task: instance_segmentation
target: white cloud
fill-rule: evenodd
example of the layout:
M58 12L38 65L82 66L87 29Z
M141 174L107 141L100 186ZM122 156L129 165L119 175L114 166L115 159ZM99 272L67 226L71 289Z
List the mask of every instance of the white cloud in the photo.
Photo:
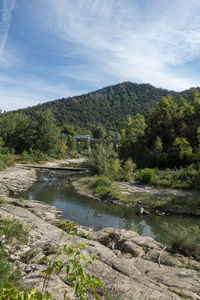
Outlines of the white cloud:
M14 78L7 77L0 75L0 95L1 103L0 109L7 111L35 105L44 102L68 96L71 96L83 94L86 91L75 90L69 89L66 85L62 84L54 85L52 83L33 78Z
M177 90L183 90L193 86L199 86L200 74L195 65L195 61L200 60L200 0L149 0L145 1L137 0L43 0L28 1L24 0L17 1L13 0L1 0L2 6L0 13L0 97L2 102L0 108L7 110L22 107L57 98L80 94L87 91L80 88L70 88L70 84L86 86L93 90L111 84L128 80L140 83L147 82L159 87ZM11 19L14 7L15 19L28 20L30 27L20 22L20 35L22 31L31 40L33 32L37 49L26 47L26 40L11 37L6 44L11 24ZM191 62L192 70L187 67ZM48 62L48 53L52 59ZM43 66L42 54L45 58ZM39 52L39 62L36 61Z
M13 9L15 5L15 0L2 0L2 5L0 13L0 58L3 51L7 40L8 34L10 28L12 13Z
M100 71L110 75L119 80L127 80L143 82L149 82L155 85L178 90L184 89L198 84L200 78L193 78L186 74L179 73L174 71L174 67L184 64L200 57L200 21L199 17L200 7L200 1L196 0L189 1L185 0L178 0L174 1L168 0L161 1L157 0L150 1L146 11L143 6L139 6L140 1L102 0L75 0L71 1L59 0L48 0L46 3L46 11L48 22L44 24L47 32L52 33L59 38L66 41L66 49L68 41L76 43L96 65L98 64Z

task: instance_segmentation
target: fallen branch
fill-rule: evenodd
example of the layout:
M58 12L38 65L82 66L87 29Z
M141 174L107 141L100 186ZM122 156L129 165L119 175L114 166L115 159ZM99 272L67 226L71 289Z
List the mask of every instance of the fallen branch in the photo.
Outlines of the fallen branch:
M166 245L160 252L158 258L158 263L160 269L161 267L160 262L161 256L164 251L167 247Z

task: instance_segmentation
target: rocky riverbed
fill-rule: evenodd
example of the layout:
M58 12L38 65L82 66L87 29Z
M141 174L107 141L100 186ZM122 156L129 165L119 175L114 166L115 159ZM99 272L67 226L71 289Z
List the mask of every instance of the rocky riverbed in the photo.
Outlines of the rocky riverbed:
M97 257L92 266L86 266L88 272L95 275L100 278L105 289L111 292L113 295L121 295L121 299L190 299L200 299L200 262L194 260L177 254L171 254L167 249L163 250L165 246L148 237L143 237L133 231L128 231L112 228L108 228L95 232L91 229L85 228L81 234L77 235L67 234L63 234L63 230L56 226L58 213L55 207L36 201L21 200L14 199L9 195L16 194L22 190L28 188L37 178L35 171L21 166L21 164L0 173L0 197L6 202L0 205L0 218L7 216L17 219L30 226L29 238L27 244L17 249L13 248L8 250L10 258L22 272L24 282L29 285L34 286L41 292L44 276L40 272L45 268L41 259L45 254L48 258L52 257L51 249L61 245L86 244L83 251L86 256L89 254ZM63 299L63 292L67 291L69 298L74 299L72 288L65 283L62 279L62 273L60 276L53 274L48 282L48 289L56 299ZM101 299L105 299L102 290L99 291Z

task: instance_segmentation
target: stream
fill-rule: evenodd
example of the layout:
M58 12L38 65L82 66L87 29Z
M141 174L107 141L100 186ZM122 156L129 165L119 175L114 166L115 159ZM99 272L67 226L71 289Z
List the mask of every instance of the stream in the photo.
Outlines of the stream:
M33 185L26 191L21 194L24 199L37 200L48 203L55 206L58 210L62 211L62 218L67 218L81 225L93 227L96 231L97 230L107 227L114 227L129 230L136 230L140 235L152 237L158 241L169 244L166 227L169 225L177 226L180 225L190 225L195 224L200 227L200 217L177 215L171 215L167 214L164 216L158 216L153 213L143 216L138 216L138 208L133 208L121 206L113 205L84 196L78 194L73 187L73 186L65 182L54 180L49 180L49 178L43 176L42 178Z

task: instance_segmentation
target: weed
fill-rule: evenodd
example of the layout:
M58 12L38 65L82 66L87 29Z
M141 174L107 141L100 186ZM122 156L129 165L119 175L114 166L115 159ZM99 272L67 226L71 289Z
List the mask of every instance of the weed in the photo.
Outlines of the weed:
M171 291L177 294L177 295L184 299L188 299L193 300L193 297L187 295L181 290L173 290Z
M27 242L28 234L29 230L30 232L30 227L26 225L21 223L19 220L15 220L9 217L6 217L0 225L0 234L5 235L5 240L6 238L7 243L11 243L14 239L19 243L21 244L25 244Z
M64 230L65 232L73 234L78 232L77 231L75 227L76 227L76 225L73 221L62 219L63 220L58 220L56 225L58 225L56 226Z
M172 246L172 250L180 253L186 256L192 256L196 258L200 258L200 229L197 225L185 226L178 225L172 224L165 224L164 226L167 231L167 236L169 241Z
M0 205L3 204L7 203L6 202L4 199L0 198Z

